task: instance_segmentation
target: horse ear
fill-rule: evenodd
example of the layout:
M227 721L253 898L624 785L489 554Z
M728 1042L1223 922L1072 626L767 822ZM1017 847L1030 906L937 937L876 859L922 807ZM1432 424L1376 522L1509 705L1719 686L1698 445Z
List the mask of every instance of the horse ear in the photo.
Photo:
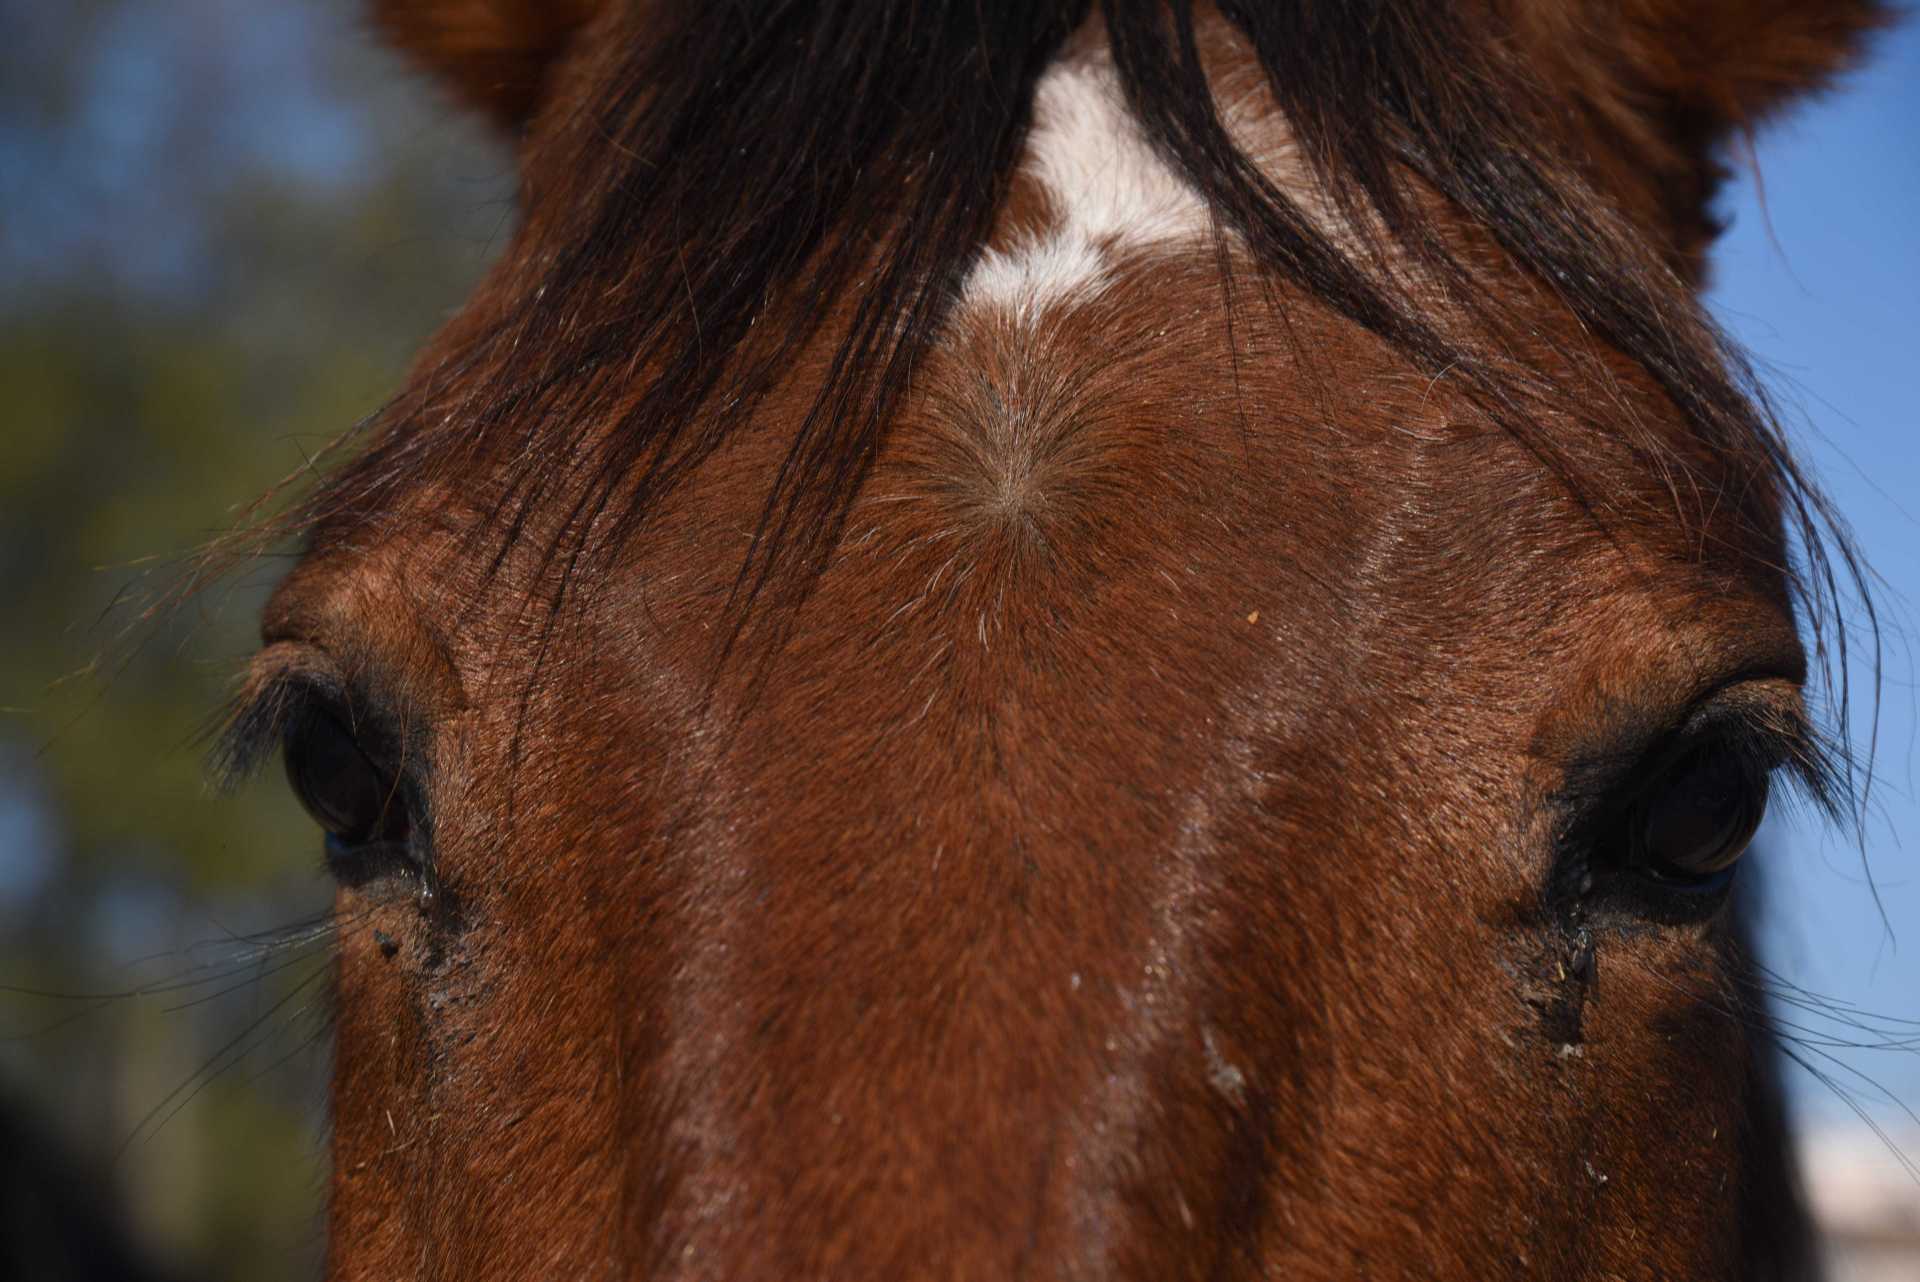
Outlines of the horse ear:
M551 67L566 50L576 32L594 16L602 0L374 0L374 17L389 41L450 87L461 102L480 111L509 131L522 127L545 100Z
M1782 106L1808 92L1825 86L1860 54L1868 35L1891 19L1883 0L1625 0L1599 0L1585 5L1590 19L1599 11L1612 15L1626 64L1622 70L1664 101L1668 110L1702 122L1722 133L1753 128Z
M1694 265L1715 231L1708 206L1722 174L1716 157L1728 142L1744 139L1783 107L1827 84L1853 64L1871 34L1894 17L1884 0L1566 0L1548 5L1531 0L1503 0L1511 21L1551 80L1550 89L1572 93L1589 130L1589 147L1666 227L1658 228L1682 263Z

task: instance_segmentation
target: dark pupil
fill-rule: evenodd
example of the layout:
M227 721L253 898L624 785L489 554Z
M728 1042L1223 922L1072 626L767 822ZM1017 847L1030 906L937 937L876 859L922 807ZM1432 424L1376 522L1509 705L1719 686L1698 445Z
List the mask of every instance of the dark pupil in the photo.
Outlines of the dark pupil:
M1653 869L1684 876L1708 876L1729 868L1742 854L1763 814L1767 782L1730 753L1702 753L1680 764L1662 791L1649 800L1642 815L1641 856Z
M294 790L315 820L325 829L347 843L364 843L397 826L400 809L392 784L361 750L350 733L331 714L313 713L289 738L285 755L288 775Z

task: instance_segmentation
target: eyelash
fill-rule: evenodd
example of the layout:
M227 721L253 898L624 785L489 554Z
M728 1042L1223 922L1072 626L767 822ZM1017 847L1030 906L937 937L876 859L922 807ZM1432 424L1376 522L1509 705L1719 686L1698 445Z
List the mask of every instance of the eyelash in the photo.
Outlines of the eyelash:
M1821 739L1813 727L1797 715L1725 694L1740 683L1727 683L1667 732L1632 744L1615 753L1597 753L1571 762L1558 798L1570 811L1621 798L1656 777L1662 768L1691 753L1712 747L1731 752L1772 772L1785 772L1805 798L1826 812L1835 809L1845 792L1846 755Z
M281 676L254 692L244 692L224 711L206 754L207 772L220 792L230 792L250 780L280 747L286 731L308 708L333 703L332 693L309 677Z

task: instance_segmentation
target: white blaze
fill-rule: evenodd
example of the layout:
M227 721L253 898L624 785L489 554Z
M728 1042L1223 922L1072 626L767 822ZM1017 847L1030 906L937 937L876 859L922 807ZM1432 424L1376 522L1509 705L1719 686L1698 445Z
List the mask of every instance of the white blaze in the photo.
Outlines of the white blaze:
M1043 184L1057 221L1045 231L1003 249L985 252L963 290L966 301L1001 305L1024 316L1097 292L1106 284L1108 259L1115 251L1166 242L1196 240L1208 233L1210 217L1200 197L1155 154L1126 108L1111 66L1103 59L1058 62L1043 75L1036 88L1033 125L1023 168Z

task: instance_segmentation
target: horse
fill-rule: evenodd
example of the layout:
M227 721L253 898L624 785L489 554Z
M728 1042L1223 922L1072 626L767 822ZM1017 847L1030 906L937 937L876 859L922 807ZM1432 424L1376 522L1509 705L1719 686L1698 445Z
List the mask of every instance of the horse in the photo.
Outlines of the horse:
M929 0L708 5L680 0L380 0L377 27L515 146L520 217L495 267L422 353L401 391L246 538L299 541L215 756L234 775L281 752L338 887L328 1266L330 1278L1330 1278L1781 1279L1813 1276L1763 994L1736 890L1770 792L1789 787L1845 812L1852 768L1807 696L1857 562L1746 368L1699 303L1727 149L1853 63L1888 14L1862 0L1216 0Z

